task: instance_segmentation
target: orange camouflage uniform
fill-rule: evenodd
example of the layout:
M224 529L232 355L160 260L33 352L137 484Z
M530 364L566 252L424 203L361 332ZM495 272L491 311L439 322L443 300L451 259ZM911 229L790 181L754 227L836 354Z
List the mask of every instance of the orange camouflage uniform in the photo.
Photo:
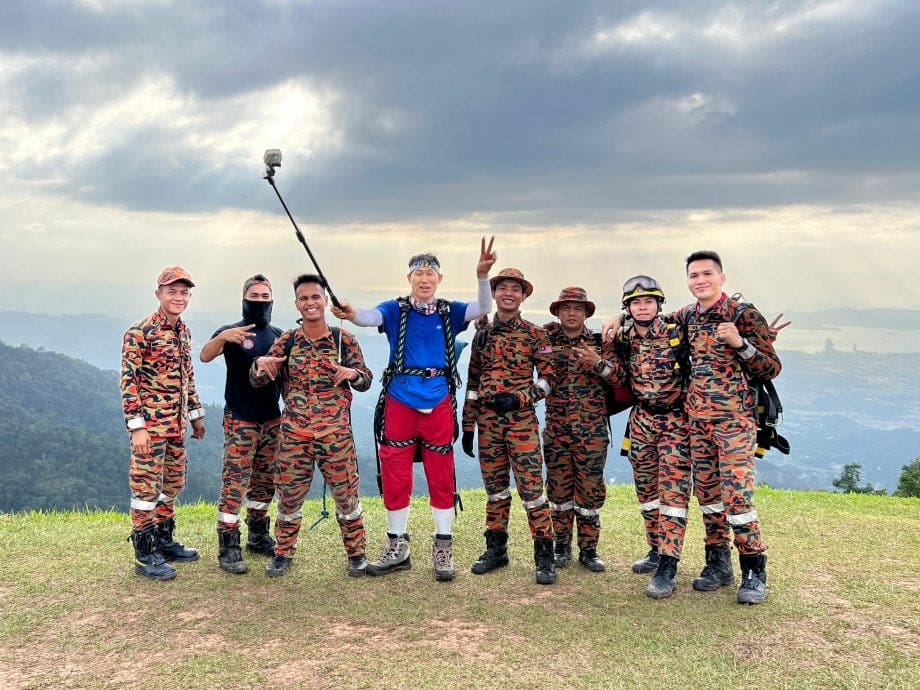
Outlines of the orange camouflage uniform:
M131 514L134 527L138 532L151 525L174 517L174 501L185 485L187 457L184 442L189 420L204 418L204 411L196 392L192 361L191 334L186 324L180 318L173 327L163 312L159 310L133 325L124 333L120 384L125 421L128 428L146 428L151 440L151 454L139 455L132 452L129 469L129 483L132 495Z
M630 413L627 430L630 442L629 459L633 469L635 487L645 525L647 543L661 554L680 559L686 527L690 488L691 471L685 414L683 410L684 386L682 373L675 367L677 360L675 345L670 341L675 337L674 328L669 329L660 317L652 322L646 335L642 337L632 326L619 336L629 348L626 360L630 388L637 401Z
M506 322L495 319L478 332L473 341L468 374L467 395L463 410L463 431L472 431L478 426L478 443L480 466L487 497L486 525L489 530L507 530L511 501L509 472L513 471L518 492L527 513L531 534L535 539L554 538L550 510L543 492L542 467L543 463L537 420L533 406L554 386L555 378L552 361L552 348L543 329L521 318L519 314ZM520 409L503 414L496 413L490 406L496 393L511 393L518 398ZM540 380L535 384L533 374L535 368Z
M756 442L756 395L749 381L751 377L767 380L775 378L781 372L781 363L774 349L768 324L760 313L749 304L739 308L739 303L723 293L718 302L706 311L700 311L697 304L685 307L675 314L676 321L686 328L691 349L692 371L685 407L689 423L690 445L695 491L703 513L707 544L727 544L729 540L728 525L734 533L736 547L741 555L753 555L766 550L753 501L755 472L754 453ZM749 359L743 360L738 352L717 340L715 332L719 323L736 321L739 332L755 351Z
M581 334L573 338L568 337L557 322L544 326L553 349L553 366L557 381L546 399L546 422L543 434L543 445L546 467L546 490L552 513L552 519L556 543L570 544L573 524L577 516L578 530L578 545L581 550L597 548L600 532L600 511L606 498L606 488L603 474L609 442L608 418L606 412L605 379L593 370L582 365L574 356L573 347L579 345L597 349L596 341L591 331L585 327ZM617 364L612 342L602 345L600 356L615 366L608 371L606 379L615 379Z
M373 375L366 366L357 339L345 330L341 331L341 365L359 371L359 379L337 386L333 385L334 369L339 353L338 345L331 331L312 341L299 328L283 332L266 355L283 358L288 340L294 339L288 358L283 388L284 405L275 474L275 485L278 498L278 512L275 525L276 555L293 557L302 520L302 505L312 483L314 467L318 467L333 497L345 551L349 557L364 555L366 542L363 513L359 497L358 466L351 425L352 390L365 391L370 387ZM268 377L258 377L253 367L250 380L254 386L267 385Z

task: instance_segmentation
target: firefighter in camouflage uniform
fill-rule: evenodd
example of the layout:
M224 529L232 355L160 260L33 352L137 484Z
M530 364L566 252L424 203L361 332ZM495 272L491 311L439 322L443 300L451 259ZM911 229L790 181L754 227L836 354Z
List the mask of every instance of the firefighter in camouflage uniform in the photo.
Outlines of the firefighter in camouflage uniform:
M543 463L538 427L534 406L552 391L555 379L552 360L552 348L543 329L523 319L520 314L521 302L533 293L533 287L519 270L507 267L490 280L497 311L491 323L479 330L473 342L468 375L468 391L463 410L463 449L472 457L474 428L478 428L479 463L487 496L485 541L487 549L471 567L473 574L483 574L508 564L507 531L511 503L510 472L513 471L518 492L526 511L533 541L537 584L553 584L556 578L553 549L553 529L550 509L543 491L542 467ZM540 377L534 382L534 369Z
M251 370L251 383L257 387L283 376L284 405L275 474L278 509L275 525L275 555L265 570L269 577L282 577L292 564L302 520L302 505L311 485L315 468L319 469L332 494L348 563L348 576L363 576L366 570L364 518L359 495L358 465L351 426L352 390L365 391L371 386L372 374L366 366L357 339L348 332L328 327L325 320L327 300L322 278L307 273L294 281L295 305L301 315L302 327L285 332L277 339L267 355L256 359Z
M696 494L704 514L707 544L707 567L694 584L695 589L715 589L732 582L728 526L733 533L743 579L737 597L739 603L760 604L766 596L766 545L761 538L759 520L754 504L756 425L756 398L751 379L771 380L780 374L781 364L773 346L774 334L764 318L753 306L740 303L723 292L725 277L719 255L711 251L699 251L690 255L686 261L688 287L697 301L674 314L677 323L688 333L692 368L685 408L689 422L690 447Z
M566 287L549 307L549 312L559 319L544 326L552 347L556 383L547 398L543 444L546 467L546 491L552 512L555 546L555 566L564 567L571 561L573 522L577 522L579 554L579 563L590 571L603 572L606 566L597 553L600 531L600 512L606 496L604 470L609 442L608 418L606 412L606 380L614 376L616 364L613 346L607 343L600 354L598 339L584 324L595 313L595 307L582 287Z
M160 305L156 312L131 326L124 335L120 383L124 415L131 442L129 481L131 492L132 541L135 553L135 573L156 581L176 578L176 571L167 561L186 562L199 560L199 553L174 540L174 501L185 485L187 464L185 441L187 427L191 422L193 438L200 439L205 435L204 412L195 387L191 350L191 333L181 317L189 302L194 284L189 274L180 265L165 268L158 277L156 295Z
M686 354L686 343L681 340L679 328L665 322L659 315L666 296L657 281L649 276L639 275L626 280L623 288L622 304L629 318L626 328L617 335L616 348L625 378L637 402L631 410L627 428L628 456L633 469L635 487L645 525L646 539L650 549L647 556L633 564L632 570L637 573L655 573L645 593L652 598L665 598L672 595L676 587L677 564L680 559L687 522L691 474L686 418L683 407L689 363Z

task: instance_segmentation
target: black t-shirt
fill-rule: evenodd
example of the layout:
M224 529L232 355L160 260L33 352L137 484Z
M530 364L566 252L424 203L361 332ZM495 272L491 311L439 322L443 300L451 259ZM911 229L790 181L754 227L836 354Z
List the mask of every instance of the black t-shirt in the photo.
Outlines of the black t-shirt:
M264 326L252 328L242 346L234 343L224 343L223 354L227 369L227 375L225 389L225 412L238 420L261 423L275 419L280 416L279 398L281 394L281 377L261 388L253 388L249 382L249 370L254 359L266 354L283 330L269 324ZM242 320L235 323L222 326L213 334L212 338L228 329L248 325Z

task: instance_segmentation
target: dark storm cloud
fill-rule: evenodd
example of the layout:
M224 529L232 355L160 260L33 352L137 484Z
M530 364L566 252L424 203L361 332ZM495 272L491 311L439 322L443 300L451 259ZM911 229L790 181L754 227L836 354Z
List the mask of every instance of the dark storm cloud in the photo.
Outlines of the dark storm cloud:
M664 3L401 3L397 2L103 3L101 12L87 4L5 3L0 11L0 47L7 58L26 60L6 88L21 97L9 109L36 125L104 103L148 80L166 76L180 93L206 111L290 80L337 94L330 117L341 136L341 145L317 152L299 174L282 167L279 184L306 221L390 221L485 212L528 216L531 223L614 219L628 209L886 201L915 196L920 88L920 48L916 39L920 10L910 3ZM233 206L273 207L270 195L251 194L260 160L223 162L203 151L178 151L176 132L163 123L115 136L98 150L50 158L30 171L34 179L55 178L59 191L87 200L138 209L205 210ZM257 151L275 142L250 142Z

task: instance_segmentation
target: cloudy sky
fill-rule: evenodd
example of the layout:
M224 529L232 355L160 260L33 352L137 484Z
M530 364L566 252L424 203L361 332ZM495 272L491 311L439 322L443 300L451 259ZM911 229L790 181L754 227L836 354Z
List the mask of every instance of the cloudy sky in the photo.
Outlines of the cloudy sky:
M156 273L167 264L182 263L198 281L192 309L236 316L242 277L263 270L282 286L309 264L263 174L262 151L275 146L285 153L276 181L338 295L365 306L403 291L406 258L417 251L433 249L443 260L446 295L472 297L479 236L495 233L500 265L518 265L538 287L530 308L542 311L564 285L582 284L605 311L613 311L623 279L637 272L657 274L675 305L688 300L681 261L691 250L708 247L722 252L730 285L766 310L892 307L920 309L917 269L920 251L920 3L866 0L783 2L423 2L33 0L0 3L0 265L5 279L0 308L60 313L102 312L135 318L150 310Z

